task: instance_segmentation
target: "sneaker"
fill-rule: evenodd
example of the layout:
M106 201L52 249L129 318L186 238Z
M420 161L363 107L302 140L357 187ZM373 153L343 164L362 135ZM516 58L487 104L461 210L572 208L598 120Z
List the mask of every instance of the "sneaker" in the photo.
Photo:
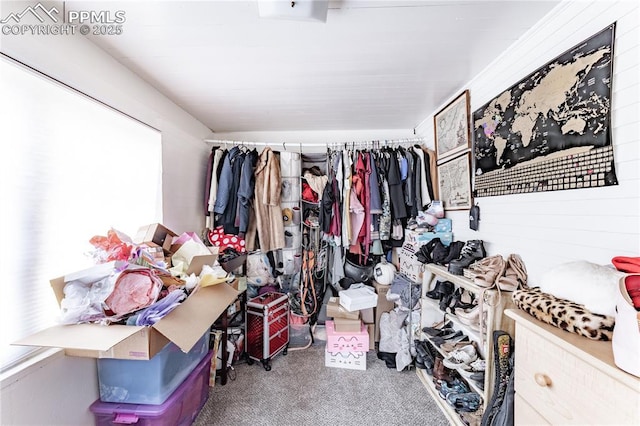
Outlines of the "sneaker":
M473 392L469 392L465 393L450 393L446 398L447 402L458 411L469 412L474 412L480 407L481 403L481 399L479 395Z
M440 384L439 394L443 399L447 399L450 394L461 394L470 392L469 388L465 383L460 380L456 378L448 382L444 381Z
M448 267L449 272L455 275L463 275L463 270L468 267L474 262L485 257L486 253L482 240L468 240L462 250L459 258L451 261Z
M474 361L478 358L476 350L473 345L467 345L459 349L453 351L443 360L443 364L448 368L453 369L462 367L469 364Z

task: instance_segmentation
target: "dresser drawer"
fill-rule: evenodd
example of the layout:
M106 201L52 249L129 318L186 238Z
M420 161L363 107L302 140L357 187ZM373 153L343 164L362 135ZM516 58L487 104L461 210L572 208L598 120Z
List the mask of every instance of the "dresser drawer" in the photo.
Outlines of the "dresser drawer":
M515 414L514 424L520 426L549 425L549 423L529 404L521 397L516 393L514 402Z
M637 391L624 384L565 349L551 342L548 337L537 333L533 329L516 324L515 368L515 392L550 424L637 424L640 404ZM596 346L602 342L593 342Z

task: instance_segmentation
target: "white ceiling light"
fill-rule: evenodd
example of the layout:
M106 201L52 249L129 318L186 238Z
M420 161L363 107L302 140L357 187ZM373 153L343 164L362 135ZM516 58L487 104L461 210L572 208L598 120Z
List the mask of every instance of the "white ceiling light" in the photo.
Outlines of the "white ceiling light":
M294 20L300 20L326 22L329 0L258 0L259 15L263 18Z

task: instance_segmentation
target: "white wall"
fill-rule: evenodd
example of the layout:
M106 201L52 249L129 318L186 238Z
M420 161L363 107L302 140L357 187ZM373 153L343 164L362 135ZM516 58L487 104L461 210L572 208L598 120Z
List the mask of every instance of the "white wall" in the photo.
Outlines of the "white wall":
M615 37L612 96L612 136L616 169L619 185L610 187L477 198L481 211L480 231L469 230L467 211L446 212L454 224L454 238L458 240L483 239L489 255L519 253L525 262L529 273L529 283L534 286L548 267L574 260L585 260L600 264L610 264L611 258L617 255L640 256L640 183L638 170L640 166L640 63L640 19L637 1L625 1L569 2L561 4L486 69L458 91L443 106L465 89L470 89L471 111L475 111L503 91L563 52L617 21ZM433 147L433 117L427 117L417 130Z
M209 149L202 140L212 132L149 85L83 37L63 36L0 36L0 51L130 115L162 132L163 176L162 204L163 208L163 223L176 232L199 231L205 226L202 210L206 161ZM0 425L93 425L93 416L89 409L90 404L98 398L96 360L64 356L60 352L18 372L12 371L0 376ZM87 143L91 143L91 135L87 135ZM161 218L149 218L151 222ZM142 184L137 188L142 191Z

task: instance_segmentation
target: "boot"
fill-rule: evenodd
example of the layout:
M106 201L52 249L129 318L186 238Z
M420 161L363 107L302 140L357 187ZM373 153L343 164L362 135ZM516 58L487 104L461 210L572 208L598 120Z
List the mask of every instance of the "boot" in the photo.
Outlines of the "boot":
M461 241L453 241L449 246L449 253L447 257L442 261L441 265L448 265L451 261L459 258L462 250L465 245L465 243Z
M432 259L434 264L442 265L444 260L448 257L449 253L449 248L443 244L438 237L438 242L434 246L431 252Z
M452 294L455 288L454 284L448 281L437 281L433 290L426 292L425 295L427 297L440 300L444 296L448 294Z
M453 380L451 374L451 370L446 367L443 363L443 357L439 356L435 358L433 373L433 379L436 384L436 387L439 388L439 382L449 382Z
M449 272L455 275L463 275L463 270L477 260L484 258L487 255L482 240L468 240L462 250L459 258L450 262L448 268Z
M513 352L511 335L501 330L493 330L493 349L495 372L495 383L492 397L487 406L481 422L481 426L487 426L491 425L494 418L501 406L505 396L512 368L512 352Z

